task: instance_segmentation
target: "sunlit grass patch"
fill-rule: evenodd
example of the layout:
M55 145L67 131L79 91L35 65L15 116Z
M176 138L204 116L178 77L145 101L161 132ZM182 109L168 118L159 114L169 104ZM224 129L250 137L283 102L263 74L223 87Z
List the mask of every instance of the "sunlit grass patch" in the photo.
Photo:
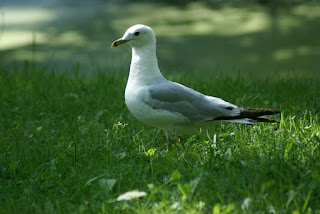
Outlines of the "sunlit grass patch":
M37 6L26 8L21 6L3 7L0 12L0 55L3 65L22 64L25 59L44 65L50 68L72 68L71 64L81 62L81 71L87 72L93 70L97 67L126 71L131 55L126 51L109 49L111 42L123 35L124 30L133 25L139 23L151 26L157 35L159 64L163 71L184 72L186 69L203 73L212 73L218 67L220 71L217 75L226 74L232 75L239 73L246 77L253 77L263 79L271 75L288 76L293 72L301 76L306 76L310 78L319 78L317 59L319 58L318 21L320 5L316 3L296 4L291 7L270 8L251 4L236 6L230 4L219 7L210 7L206 4L201 2L189 3L181 7L164 4L145 2L141 3L115 2L111 3L98 1L85 4L80 4L71 6L57 3L56 7L50 7L46 5L42 7Z

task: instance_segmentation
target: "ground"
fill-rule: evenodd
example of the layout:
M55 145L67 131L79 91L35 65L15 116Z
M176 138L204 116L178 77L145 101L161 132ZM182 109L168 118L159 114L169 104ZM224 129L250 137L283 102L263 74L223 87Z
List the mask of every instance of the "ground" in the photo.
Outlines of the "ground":
M95 5L37 5L5 4L1 12L5 24L0 37L0 107L0 199L1 213L217 213L319 213L320 172L319 79L318 60L319 56L318 23L320 5L299 5L292 8L273 11L260 6L209 8L202 4L189 4L184 8L159 4L114 4L97 1ZM220 97L239 106L281 109L283 114L274 117L281 124L259 124L251 126L219 123L198 133L185 136L186 150L181 149L177 139L172 151L166 153L166 139L161 131L141 124L127 110L124 101L124 93L131 53L129 47L109 48L112 42L121 36L128 26L138 23L151 25L158 36L158 56L161 69L168 79L182 83L203 93ZM132 190L144 191L147 195L126 201L117 201L119 195Z

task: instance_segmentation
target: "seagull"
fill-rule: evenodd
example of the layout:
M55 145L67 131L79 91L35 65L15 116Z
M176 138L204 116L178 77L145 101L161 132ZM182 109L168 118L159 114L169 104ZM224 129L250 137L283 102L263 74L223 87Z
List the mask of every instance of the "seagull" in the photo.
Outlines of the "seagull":
M178 83L167 80L162 74L159 69L156 53L156 38L152 29L148 26L140 24L136 24L127 29L122 37L112 43L111 47L116 47L123 44L128 44L132 49L132 56L129 75L125 91L125 102L130 112L140 121L146 124L163 130L166 136L168 142L167 149L170 150L172 144L171 140L172 136L177 136L184 149L184 144L180 137L184 134L198 131L202 128L212 125L218 121L222 121L249 124L253 124L256 122L276 122L275 120L262 117L260 116L279 114L279 110L256 108L248 108L238 107L217 97L205 95L197 91Z

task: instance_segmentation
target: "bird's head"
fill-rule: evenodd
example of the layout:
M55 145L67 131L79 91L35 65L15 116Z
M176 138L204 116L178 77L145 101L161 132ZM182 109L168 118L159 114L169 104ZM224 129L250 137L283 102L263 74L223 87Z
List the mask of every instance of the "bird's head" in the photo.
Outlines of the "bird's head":
M127 29L122 38L121 38L117 40L112 43L111 47L116 47L122 44L128 43L126 44L130 45L133 48L140 48L149 45L155 45L156 41L155 35L153 31L150 27L141 24L137 24Z

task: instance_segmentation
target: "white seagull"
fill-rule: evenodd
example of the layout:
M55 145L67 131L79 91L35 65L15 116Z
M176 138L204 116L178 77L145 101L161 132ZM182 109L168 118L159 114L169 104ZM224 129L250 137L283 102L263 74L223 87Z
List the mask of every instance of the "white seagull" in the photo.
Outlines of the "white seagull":
M242 108L216 97L205 95L192 89L178 83L167 80L162 74L159 69L156 53L156 40L154 32L149 26L138 24L127 29L122 38L117 40L112 43L111 47L116 47L125 43L131 46L132 50L132 57L129 76L125 91L125 101L128 108L133 115L140 121L146 124L163 130L168 141L168 151L171 146L170 136L174 135L178 136L183 149L185 144L180 140L180 136L186 133L197 131L201 128L209 126L218 121L223 121L250 124L257 122L277 122L274 120L260 117L266 115L271 115L281 113L278 110L264 109Z

